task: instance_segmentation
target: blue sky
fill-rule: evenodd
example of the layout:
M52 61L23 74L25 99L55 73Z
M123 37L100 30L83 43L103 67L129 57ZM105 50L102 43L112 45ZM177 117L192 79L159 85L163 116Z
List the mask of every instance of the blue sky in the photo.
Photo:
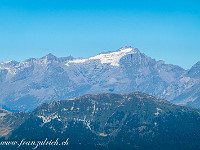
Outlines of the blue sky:
M112 51L126 45L139 48L139 50L149 56L158 60L163 60L167 63L179 65L187 70L198 61L200 61L200 2L192 0L188 1L184 0L167 0L163 1L157 0L130 0L116 1L105 0L93 1L87 0L83 1L77 0L15 0L0 0L0 62L10 60L22 61L32 57L39 58L51 52L58 57L71 55L75 57L87 57L95 55L101 52Z

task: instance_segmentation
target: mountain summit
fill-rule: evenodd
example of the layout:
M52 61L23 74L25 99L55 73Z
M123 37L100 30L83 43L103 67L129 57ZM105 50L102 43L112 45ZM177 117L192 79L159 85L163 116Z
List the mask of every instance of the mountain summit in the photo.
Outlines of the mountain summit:
M44 59L45 59L49 61L53 60L57 60L57 57L55 56L51 53L50 53L45 56L41 58Z
M29 113L17 113L9 114L0 119L0 125L6 121L9 120L14 123L8 125L4 130L8 129L7 134L3 133L8 141L20 141L24 139L27 141L42 141L46 138L53 140L59 137L59 141L65 141L69 137L69 145L65 146L38 146L38 149L66 150L67 149L89 149L94 150L107 149L111 150L120 149L126 150L135 149L153 149L158 150L162 149L169 150L185 149L198 150L200 147L199 139L200 141L200 110L188 107L175 105L167 101L156 98L150 95L138 92L134 92L127 94L115 94L111 93L91 94L82 96L69 100L55 101L42 104L33 111ZM15 149L15 146L0 146L1 150L6 148ZM31 145L26 147L22 145L21 149L34 148Z
M191 89L194 91L193 87L197 87L200 81L198 76L193 76L186 70L178 66L164 63L164 61L157 61L140 52L137 48L127 47L123 47L115 51L103 53L87 58L80 58L76 59L70 56L59 58L51 54L45 56L37 59L33 58L26 61L9 66L4 65L7 63L1 63L0 68L0 105L11 110L16 110L31 111L43 102L49 102L55 100L67 99L72 98L86 94L94 94L103 92L108 93L128 93L132 91L138 91L150 94L157 97L171 101L174 100L174 103L178 103L182 105L186 105L199 98L197 96L200 91L195 89L197 95L184 98L179 96L185 92L187 92ZM194 70L198 70L197 66Z
M119 66L119 62L122 57L130 54L134 54L138 52L138 50L130 47L124 47L114 52L105 53L97 55L93 57L91 57L87 59L76 59L68 62L66 65L69 66L70 63L83 63L89 61L95 60L99 60L101 64L110 64L112 66Z

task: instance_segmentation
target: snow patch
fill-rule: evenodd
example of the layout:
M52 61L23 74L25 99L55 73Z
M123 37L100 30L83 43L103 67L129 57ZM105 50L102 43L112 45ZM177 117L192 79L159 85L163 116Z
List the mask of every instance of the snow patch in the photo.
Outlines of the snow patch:
M0 113L0 117L6 116L8 114L4 113Z
M99 137L100 136L106 137L108 135L104 133L99 133Z
M69 66L70 63L83 63L90 60L100 60L101 64L111 64L113 66L119 66L119 62L122 57L129 54L133 54L137 52L134 48L123 48L118 51L113 52L104 54L100 54L93 57L91 57L87 59L77 59L69 61L66 65L67 66Z
M117 79L113 78L110 78L108 82L108 84L113 84L117 82Z
M163 92L163 96L166 92L166 91L165 89Z
M73 110L74 109L73 105L70 110Z
M163 110L159 108L156 108L157 112L155 114L157 117L160 113L158 112Z
M52 116L48 116L46 117L42 116L38 116L38 117L43 119L43 123L46 123L51 122L52 119L56 119L57 117L58 121L61 121L61 119L58 119L60 118L56 115Z
M9 60L11 61L7 61L0 63L3 64L7 64L12 62L14 60Z

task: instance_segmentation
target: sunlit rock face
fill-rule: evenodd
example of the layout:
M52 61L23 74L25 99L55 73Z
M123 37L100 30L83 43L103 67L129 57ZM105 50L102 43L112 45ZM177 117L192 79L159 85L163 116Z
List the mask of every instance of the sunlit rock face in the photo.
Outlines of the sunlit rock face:
M31 58L22 62L11 61L0 63L0 105L4 108L14 111L31 111L43 102L49 102L55 100L59 100L72 98L86 94L95 94L103 92L110 93L128 93L134 91L138 91L150 94L154 96L168 100L181 105L190 105L198 108L199 89L198 84L199 86L198 63L190 70L185 70L178 66L166 64L162 61L157 61L140 52L137 48L127 47L123 47L118 50L106 53L102 53L92 57L86 58L78 58L76 59L70 56L68 57L57 58L55 55L49 54L41 58ZM191 94L194 90L196 94Z

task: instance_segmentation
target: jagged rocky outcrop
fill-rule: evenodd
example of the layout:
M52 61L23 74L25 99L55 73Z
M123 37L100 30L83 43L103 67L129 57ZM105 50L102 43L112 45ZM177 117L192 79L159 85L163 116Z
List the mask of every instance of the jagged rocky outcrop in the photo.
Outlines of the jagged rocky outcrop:
M58 58L51 54L38 59L32 58L20 63L15 61L4 62L0 64L0 104L3 108L20 111L31 111L42 103L52 101L72 98L86 94L95 94L103 92L110 93L128 93L132 91L138 91L147 93L157 97L165 99L181 105L189 105L198 108L199 96L199 67L198 63L189 70L185 70L179 66L166 64L162 61L157 61L140 52L137 48L128 47L124 47L116 51L101 54L88 58L80 58L76 59L72 57L68 57Z

